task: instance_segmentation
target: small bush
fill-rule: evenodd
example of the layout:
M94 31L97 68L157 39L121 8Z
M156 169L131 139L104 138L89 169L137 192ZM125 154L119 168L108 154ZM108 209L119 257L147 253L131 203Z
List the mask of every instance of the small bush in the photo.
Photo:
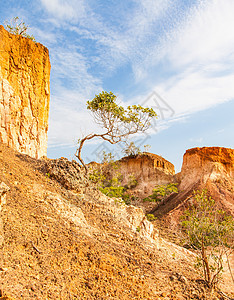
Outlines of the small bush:
M100 191L106 195L110 197L121 198L123 197L124 187L120 186L110 186L108 187L100 188Z
M196 263L196 267L203 269L204 278L208 286L211 288L215 287L218 283L223 269L223 261L224 255L228 260L228 257L234 248L234 222L232 217L227 215L223 210L218 209L213 199L207 195L206 189L201 191L194 191L194 198L193 196L194 203L183 213L181 225L182 226L186 244L192 248L198 250L199 254Z
M166 185L157 185L155 189L153 189L153 194L143 199L144 203L146 201L153 202L157 202L159 203L164 201L166 197L173 193L178 193L177 184L178 183L170 183Z
M138 183L138 182L135 177L134 173L130 174L128 178L128 182L125 186L126 189L132 189L136 187Z
M148 221L155 221L157 218L152 214L146 214L146 217Z
M89 180L96 184L100 185L100 187L105 179L106 181L106 178L104 174L103 175L102 171L98 170L93 170L89 175Z
M10 22L6 21L4 22L5 28L7 31L11 33L16 35L20 35L24 37L28 38L35 42L35 39L33 35L31 35L27 34L27 29L28 31L29 26L24 23L25 22L19 20L19 17L14 17Z
M129 157L134 157L140 154L142 154L142 150L141 152L140 147L137 147L134 142L127 143L126 141L126 146L124 150L123 151L124 154Z

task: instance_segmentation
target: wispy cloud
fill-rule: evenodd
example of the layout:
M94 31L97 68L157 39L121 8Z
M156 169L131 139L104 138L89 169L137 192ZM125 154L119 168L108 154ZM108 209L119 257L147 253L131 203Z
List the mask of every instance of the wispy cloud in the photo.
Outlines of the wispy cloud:
M164 45L164 61L168 61L176 74L168 78L161 84L153 87L162 93L167 101L174 107L177 114L183 114L195 112L229 100L233 100L234 96L234 76L232 68L234 64L234 32L232 29L234 26L233 11L234 13L234 2L227 0L221 2L217 0L201 2L201 5L192 9L185 20L171 33L169 38Z
M65 20L70 21L79 19L79 18L84 16L85 12L85 8L84 1L82 0L68 0L70 1L64 0L49 0L51 1L45 0L41 0L41 2L48 11L50 13L57 18L61 20Z
M199 138L190 138L189 141L193 143L200 144L202 144L204 139L201 137Z
M232 60L234 57L233 53L234 41L234 20L233 16L234 10L234 2L231 0L217 1L219 0L210 0L208 1L201 1L199 6L193 9L188 15L186 20L172 34L172 41L173 47L170 47L170 54L168 54L173 64L177 67L193 66L198 68L202 65L206 65L212 63L216 63L221 60L226 64L230 59L230 54Z

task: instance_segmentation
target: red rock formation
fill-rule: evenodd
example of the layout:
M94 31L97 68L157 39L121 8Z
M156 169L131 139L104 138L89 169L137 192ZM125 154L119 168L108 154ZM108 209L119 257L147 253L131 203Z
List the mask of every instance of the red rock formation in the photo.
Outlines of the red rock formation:
M222 205L226 210L230 212L234 215L234 150L226 148L220 147L205 147L201 148L195 148L187 150L184 156L182 168L180 178L181 182L180 187L181 190L188 188L192 185L197 183L201 188L206 188L212 197Z
M213 182L218 175L218 178L222 172L233 181L234 175L234 150L226 148L220 147L204 147L202 148L195 148L187 150L184 155L182 168L180 176L181 184L182 186L194 183L194 179L199 180L203 183L206 183L209 177Z
M47 146L47 138L50 91L50 65L48 49L42 45L22 36L11 34L0 25L0 141L17 150L22 153L38 158L46 154Z
M195 148L187 150L183 158L183 163L181 173L176 177L180 179L179 193L168 198L165 206L158 209L158 213L170 216L173 222L177 222L178 220L177 216L183 211L186 201L192 197L194 189L195 190L207 189L209 195L216 201L217 205L230 214L234 215L234 150L232 149L220 147L204 147L200 148Z

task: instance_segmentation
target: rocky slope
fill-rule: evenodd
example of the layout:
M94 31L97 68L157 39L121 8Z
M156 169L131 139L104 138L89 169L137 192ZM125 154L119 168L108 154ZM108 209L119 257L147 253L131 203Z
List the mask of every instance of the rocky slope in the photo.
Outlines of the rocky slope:
M5 299L125 299L220 299L223 298L215 294L211 296L202 281L196 280L201 277L193 268L194 254L185 249L168 242L160 238L160 232L150 223L146 220L141 209L131 206L127 206L119 199L111 199L100 193L85 177L76 162L70 162L66 159L54 160L37 160L13 151L4 145L0 143L0 182L4 182L0 189L2 205L1 217L2 227L2 244L0 248L0 298Z
M46 155L47 147L47 138L50 91L50 65L48 49L41 45L21 36L10 34L0 24L0 140L20 152L37 158Z

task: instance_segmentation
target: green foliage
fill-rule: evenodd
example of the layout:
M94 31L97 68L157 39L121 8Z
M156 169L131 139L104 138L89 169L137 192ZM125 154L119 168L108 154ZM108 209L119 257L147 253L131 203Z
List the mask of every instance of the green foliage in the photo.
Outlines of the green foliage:
M183 214L181 223L186 240L186 243L199 251L199 257L197 258L196 267L202 267L205 280L210 287L216 286L219 280L220 275L223 269L223 255L227 256L233 250L234 228L234 222L232 217L227 215L223 210L218 209L213 199L207 195L206 189L201 191L194 191L193 203Z
M107 169L111 169L116 170L119 168L119 162L115 160L115 158L113 154L111 152L107 153L104 150L102 153L102 161L101 159L102 164L106 164L107 165Z
M111 164L115 162L115 158L113 154L110 152L108 153L104 151L102 153L102 159L101 163L104 163L102 164L106 163L110 164L111 162Z
M128 156L129 157L135 157L135 156L143 154L143 153L140 148L141 147L136 146L134 142L126 142L126 146L123 150L124 155ZM144 152L147 152L150 148L151 146L147 144L147 145L142 146L144 147Z
M206 189L201 191L194 191L194 203L189 209L184 212L183 219L181 224L185 230L185 231L188 236L191 245L197 249L201 249L202 243L205 248L211 245L214 247L217 247L221 241L224 246L228 247L229 244L230 232L233 232L234 227L234 223L232 217L227 215L223 210L218 210L213 199L207 195Z
M102 187L100 187L100 191L104 193L106 195L110 197L121 198L123 197L123 192L124 194L125 189L120 183L122 178L120 177L122 177L120 173L118 173L109 180L102 181Z
M89 174L89 180L96 184L101 185L102 185L102 183L105 179L106 181L106 178L102 171L100 170L95 170L95 169L90 173Z
M117 172L116 171L115 176L114 176L109 180L105 180L102 182L102 186L100 189L103 193L110 197L121 198L122 198L125 203L125 204L130 205L132 201L133 199L134 201L134 196L132 196L128 193L128 189L130 189L136 186L138 184L133 173L129 177L129 182L124 186L122 186L122 182L123 178L121 174Z
M146 217L148 221L155 221L157 218L152 214L146 214Z
M124 187L120 186L107 186L109 187L100 188L100 191L106 195L110 197L121 198L123 197Z
M107 164L103 168L91 170L89 174L89 180L96 184L101 192L110 197L118 198L122 198L126 205L130 205L133 199L134 201L134 196L129 195L128 189L135 187L137 185L137 181L135 178L134 174L130 174L128 183L124 186L122 185L123 177L117 170L119 166L117 162L114 161L114 157L111 153L107 153L103 150L103 156L102 161ZM112 174L112 171L114 175L107 175Z
M176 183L170 183L166 185L157 185L155 189L153 189L153 194L144 199L143 200L143 201L156 202L161 202L167 197L171 194L174 193L178 193L177 185L179 185Z
M141 149L140 151L140 147L137 147L134 142L129 142L131 143L126 142L126 146L124 150L123 151L124 155L131 157L134 157L140 154L142 154Z
M11 33L16 35L20 35L24 37L28 38L35 42L35 39L33 35L26 34L28 29L30 27L23 22L19 20L19 17L14 17L11 21L10 23L7 21L4 22L5 28L7 31Z
M99 94L95 96L95 98L91 101L87 101L87 109L91 110L95 115L95 119L102 124L106 128L110 128L109 124L113 125L113 122L119 123L120 122L126 124L130 124L135 127L139 127L139 129L150 126L149 119L157 116L155 112L152 108L144 108L140 105L136 105L128 106L126 110L123 106L121 106L116 103L117 97L111 92L106 92L104 91ZM115 125L114 131L121 132ZM143 119L142 116L146 116ZM144 121L146 122L144 125Z
M147 144L143 146L144 148L144 152L148 152L151 147L151 145Z

